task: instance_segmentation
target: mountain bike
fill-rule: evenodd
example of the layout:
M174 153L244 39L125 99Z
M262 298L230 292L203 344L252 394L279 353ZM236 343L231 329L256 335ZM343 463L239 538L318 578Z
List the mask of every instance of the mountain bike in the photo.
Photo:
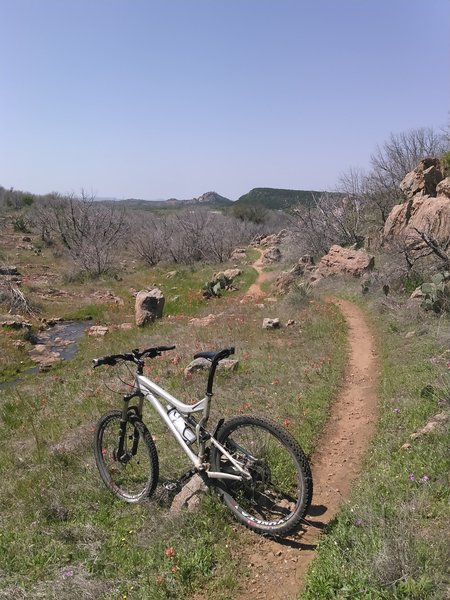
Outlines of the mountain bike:
M159 468L157 449L151 434L143 420L143 406L146 399L165 424L194 466L173 485L175 489L195 473L199 473L205 482L217 488L226 505L240 522L256 532L270 536L285 536L297 529L308 511L312 497L312 476L307 458L294 437L282 427L266 418L253 416L238 416L226 421L221 418L212 432L207 429L215 372L220 361L234 354L234 348L226 348L216 352L199 352L193 357L207 359L210 363L205 397L191 406L183 403L143 374L144 359L157 357L176 346L158 346L141 351L137 349L127 353L101 357L93 361L94 368L104 365L113 366L120 362L133 362L136 368L132 390L124 396L122 410L112 410L101 417L96 426L94 450L96 463L103 482L118 498L131 503L137 503L151 496L158 484Z

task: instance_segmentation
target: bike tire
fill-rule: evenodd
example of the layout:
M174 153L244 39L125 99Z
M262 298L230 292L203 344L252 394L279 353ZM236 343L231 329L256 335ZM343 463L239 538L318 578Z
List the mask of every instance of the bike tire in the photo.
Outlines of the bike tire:
M107 413L101 417L96 426L94 441L94 449L95 461L101 477L106 486L120 499L130 503L137 503L151 496L157 485L159 474L159 463L156 447L150 433L144 423L135 415L128 414L124 444L124 450L129 458L126 462L122 462L117 459L117 452L121 418L123 413L119 410L115 410ZM137 451L133 456L131 450L133 439L138 434Z
M286 536L296 531L311 505L313 488L312 475L308 461L303 451L293 436L286 430L268 419L249 416L238 416L224 423L217 433L217 441L252 474L252 481L218 480L218 487L224 502L236 519L255 532L272 537ZM238 474L232 463L214 446L211 451L211 470Z

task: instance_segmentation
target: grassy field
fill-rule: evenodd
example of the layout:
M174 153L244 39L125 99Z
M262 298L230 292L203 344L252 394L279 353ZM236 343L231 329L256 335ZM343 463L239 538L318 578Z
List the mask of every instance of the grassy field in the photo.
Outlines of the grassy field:
M187 403L203 394L207 376L203 372L186 379L182 373L195 351L234 345L240 364L237 372L218 375L211 417L211 428L219 417L240 414L261 414L285 423L309 454L312 450L342 376L345 359L346 327L337 309L310 298L291 298L260 308L251 303L239 303L240 293L231 293L210 303L192 301L192 293L205 278L206 271L187 270L167 280L162 270L145 271L149 281L176 288L173 293L180 296L179 312L169 304L171 316L145 329L120 330L112 328L105 338L82 337L76 359L55 366L50 372L29 375L15 387L0 390L0 473L3 483L0 494L0 597L60 599L87 598L104 599L128 598L137 600L183 598L214 574L208 585L216 598L230 598L244 568L235 557L245 538L243 528L235 523L213 493L206 495L196 515L169 516L167 498L160 488L153 499L137 507L119 502L102 484L93 462L92 439L96 420L104 411L118 407L130 375L121 368L91 371L90 360L96 356L159 344L176 344L176 350L151 362L147 368L150 375ZM184 457L149 411L144 416L157 442L162 479L179 476L187 465ZM112 325L131 319L131 301L117 307L86 303L79 314L75 302L60 311L65 316L92 316L96 322ZM118 296L144 279L138 269L125 280L100 283ZM87 297L99 282L68 282L64 290ZM262 330L262 318L277 315L285 325L292 318L296 324L276 331ZM201 315L216 313L217 321L206 328L189 324L192 314ZM248 268L240 286L243 290L255 279L255 272Z
M370 299L363 304L379 340L381 366L379 418L378 431L365 462L360 482L351 499L331 525L320 543L318 556L309 572L305 591L301 596L302 600L339 598L343 600L357 598L396 600L448 599L449 587L448 569L449 525L449 497L448 476L450 464L448 452L448 427L440 426L431 432L416 438L410 438L438 414L448 414L450 401L449 352L450 331L448 319L413 309L405 310L404 303L389 299Z

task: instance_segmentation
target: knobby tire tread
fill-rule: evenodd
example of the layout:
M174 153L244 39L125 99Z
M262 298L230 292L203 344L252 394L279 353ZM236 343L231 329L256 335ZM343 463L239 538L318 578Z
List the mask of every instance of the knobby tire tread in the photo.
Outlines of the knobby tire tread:
M313 483L311 471L308 459L300 446L291 433L269 419L260 417L246 416L239 416L226 421L220 429L217 435L217 439L221 444L234 431L245 425L250 425L261 428L271 433L285 446L291 451L291 455L299 468L303 486L302 499L295 511L286 523L280 526L264 526L250 522L232 506L233 498L228 494L226 480L218 481L217 486L225 503L237 519L248 528L263 535L271 537L284 537L297 530L308 511L312 501L313 489ZM220 470L220 451L214 447L211 456L211 465L214 470Z
M111 484L111 479L106 465L103 458L101 444L102 434L110 420L117 420L118 427L122 416L122 411L118 410L112 410L102 416L97 423L94 438L94 450L95 460L98 470L103 481L110 491L120 499L130 503L138 503L150 497L154 492L158 483L159 473L159 461L156 447L152 437L147 427L136 415L128 414L128 421L139 431L139 443L144 443L146 446L151 467L148 480L143 492L135 499L128 498L121 494L116 486Z

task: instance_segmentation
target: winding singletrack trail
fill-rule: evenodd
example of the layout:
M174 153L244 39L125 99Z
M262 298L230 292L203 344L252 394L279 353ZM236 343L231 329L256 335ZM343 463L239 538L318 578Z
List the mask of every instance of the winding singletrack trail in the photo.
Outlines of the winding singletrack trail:
M344 300L331 299L341 310L349 326L349 361L342 390L332 406L329 419L312 459L314 490L313 504L303 529L295 535L280 542L266 539L247 531L249 543L239 558L249 568L250 574L234 597L235 600L295 600L302 589L305 571L313 559L320 532L336 514L339 508L349 497L351 486L361 468L361 462L375 428L377 403L377 386L378 370L374 340L361 310L354 304Z
M269 278L268 277L267 273L263 271L263 255L261 251L259 258L254 262L252 266L257 272L258 276L255 282L250 286L245 295L246 298L250 298L255 300L264 296L265 295L261 288L261 283Z

